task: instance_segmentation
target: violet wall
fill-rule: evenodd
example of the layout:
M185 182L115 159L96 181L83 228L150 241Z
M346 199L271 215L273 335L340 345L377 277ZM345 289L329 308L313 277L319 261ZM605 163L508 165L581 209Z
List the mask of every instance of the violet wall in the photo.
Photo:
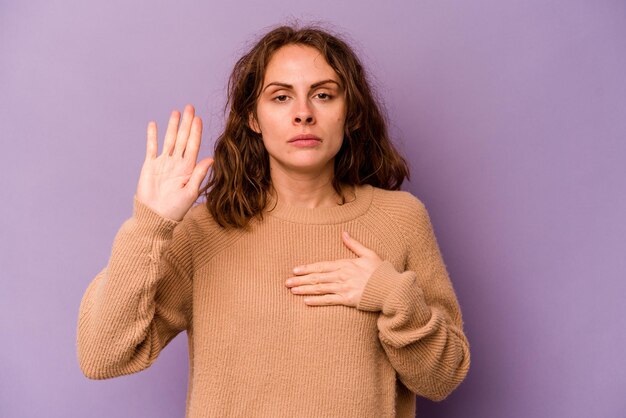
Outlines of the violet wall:
M614 0L554 0L398 1L394 2L269 0L263 2L155 1L0 1L0 142L0 417L183 417L187 380L186 335L175 338L153 367L139 374L106 381L88 381L78 369L75 344L78 304L89 281L106 263L115 231L131 213L133 195L144 154L146 122L154 118L163 127L171 110L193 102L205 121L204 152L207 156L221 125L226 79L235 60L263 29L295 17L305 21L325 21L348 36L365 61L386 104L393 134L412 163L412 180L405 188L425 201L461 304L472 349L472 368L465 382L442 404L419 399L419 417L565 417L626 417L626 363L623 358L626 344L626 2Z

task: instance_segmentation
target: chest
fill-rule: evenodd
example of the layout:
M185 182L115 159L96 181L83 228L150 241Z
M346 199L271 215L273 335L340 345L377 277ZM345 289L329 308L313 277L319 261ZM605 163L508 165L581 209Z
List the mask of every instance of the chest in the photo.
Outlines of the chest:
M392 262L401 271L404 261L403 252L380 240L373 234L355 224L343 224L326 226L294 224L280 229L258 230L243 236L233 244L224 248L198 271L194 277L193 299L194 327L195 331L217 332L231 336L253 332L267 338L299 341L326 338L339 338L349 344L351 339L377 341L377 313L360 311L355 308L346 306L312 307L305 305L302 296L292 294L285 284L295 266L318 262L357 258L346 246L341 239L341 231L348 230L355 239L377 252L379 256Z

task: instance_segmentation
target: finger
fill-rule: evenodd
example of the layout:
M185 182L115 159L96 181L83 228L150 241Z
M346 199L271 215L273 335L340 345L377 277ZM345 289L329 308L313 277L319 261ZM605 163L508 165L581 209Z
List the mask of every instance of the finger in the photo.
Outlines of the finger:
M184 110L182 121L176 137L176 142L174 151L173 155L182 156L186 147L186 146L190 133L191 126L194 119L195 108L191 105L187 105Z
M191 129L188 143L182 154L184 158L191 160L194 162L196 161L198 152L200 147L202 131L202 122L201 118L196 116L193 120L191 125Z
M147 128L147 133L146 156L146 160L153 159L157 157L158 151L158 144L157 127L156 122L150 121Z
M298 266L293 269L294 274L299 275L314 273L318 273L329 272L334 271L338 269L342 266L343 260L338 260L336 261L327 261L321 262L305 265Z
M317 295L334 294L338 294L341 289L336 283L326 283L322 284L308 285L299 286L291 288L291 292L295 294L304 295Z
M309 306L326 306L343 305L350 306L345 300L342 296L333 294L326 294L328 295L316 296L309 296L304 299L304 303Z
M337 281L337 275L334 271L330 273L315 273L302 276L294 277L289 278L284 284L288 287L293 287L298 286L315 284L322 283L329 283Z
M171 114L169 119L164 141L163 154L166 155L172 155L178 129L178 125L181 117L180 112L174 110Z
M211 158L206 158L201 161L195 166L191 176L187 184L192 190L197 191L199 190L201 185L207 174L210 167L213 163L214 160Z
M361 257L369 254L372 250L364 246L359 242L352 238L347 231L343 231L342 236L343 241L346 246L353 252L358 256Z

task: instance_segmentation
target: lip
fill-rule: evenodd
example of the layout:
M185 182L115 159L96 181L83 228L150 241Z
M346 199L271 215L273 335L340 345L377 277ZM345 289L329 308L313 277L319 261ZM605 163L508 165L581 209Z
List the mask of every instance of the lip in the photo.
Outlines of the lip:
M288 142L291 143L301 141L305 142L312 141L322 142L321 138L311 134L301 134L291 138Z

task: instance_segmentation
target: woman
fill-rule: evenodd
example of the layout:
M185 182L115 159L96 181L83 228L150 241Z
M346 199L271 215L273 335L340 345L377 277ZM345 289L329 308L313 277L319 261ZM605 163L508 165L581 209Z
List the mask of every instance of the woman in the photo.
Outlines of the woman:
M137 372L150 366L170 340L185 329L188 335L190 366L187 408L188 417L216 416L314 417L415 416L415 394L437 400L445 398L464 378L469 368L469 347L463 331L460 310L423 203L408 193L397 191L409 170L388 139L385 124L356 55L345 43L320 29L280 27L266 34L236 65L229 81L228 124L216 144L214 158L196 162L203 127L192 106L171 114L161 155L157 151L156 123L148 124L146 157L135 197L133 217L125 222L116 236L109 264L90 284L81 303L78 330L78 350L81 369L89 378L102 379ZM212 170L205 190L206 205L192 206L212 163Z

